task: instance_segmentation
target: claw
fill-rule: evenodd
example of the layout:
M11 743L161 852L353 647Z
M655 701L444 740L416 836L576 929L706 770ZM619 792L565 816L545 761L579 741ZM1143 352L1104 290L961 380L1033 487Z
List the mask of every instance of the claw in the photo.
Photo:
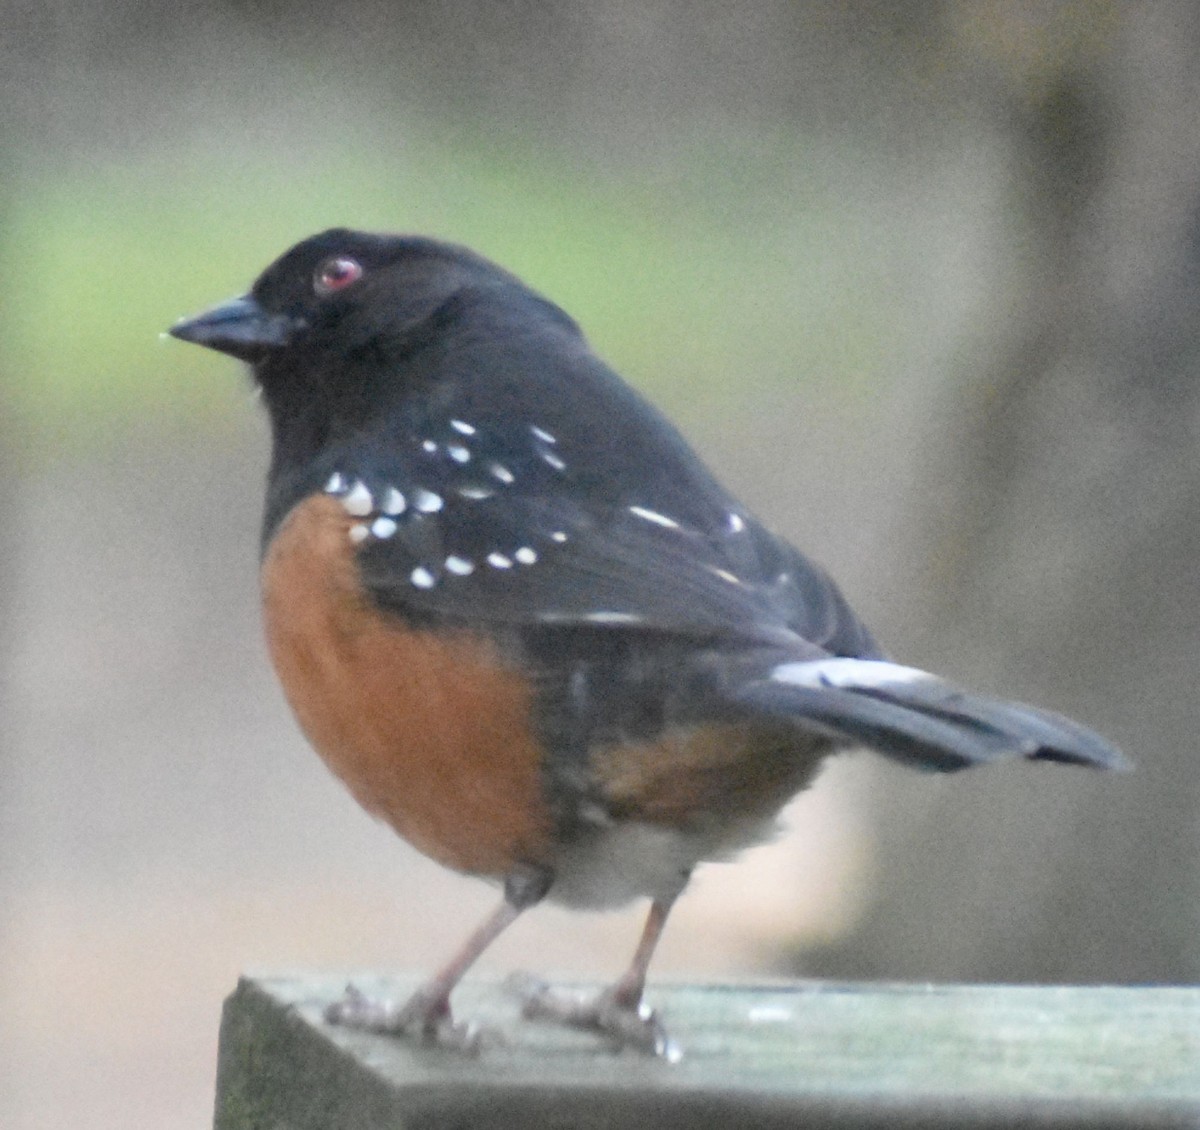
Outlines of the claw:
M546 983L528 974L518 972L507 979L505 987L522 1001L522 1015L530 1020L555 1022L609 1036L621 1047L627 1047L677 1063L682 1057L681 1049L668 1035L657 1013L642 1001L626 1002L612 988L590 996L555 990Z
M493 1035L476 1025L454 1021L447 1000L419 991L402 1005L391 999L369 997L352 984L348 984L340 1000L329 1003L324 1012L324 1018L329 1023L363 1031L412 1039L428 1045L469 1054L478 1054L484 1046L495 1042Z

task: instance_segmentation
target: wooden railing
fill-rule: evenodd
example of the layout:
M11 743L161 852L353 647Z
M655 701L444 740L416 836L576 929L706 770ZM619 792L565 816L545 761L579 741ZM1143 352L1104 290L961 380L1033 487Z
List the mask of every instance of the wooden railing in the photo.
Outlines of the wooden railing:
M1200 1127L1200 987L1058 987L801 983L770 985L653 985L650 995L683 1053L677 1064L613 1049L600 1037L520 1020L517 1005L495 984L468 981L455 996L460 1014L479 1020L496 1035L473 1057L329 1026L321 1018L325 1005L340 995L347 977L245 977L225 1005L220 1038L216 1130L380 1130L384 1128L708 1128L784 1127L905 1130L909 1128ZM403 996L411 983L356 975L358 987Z

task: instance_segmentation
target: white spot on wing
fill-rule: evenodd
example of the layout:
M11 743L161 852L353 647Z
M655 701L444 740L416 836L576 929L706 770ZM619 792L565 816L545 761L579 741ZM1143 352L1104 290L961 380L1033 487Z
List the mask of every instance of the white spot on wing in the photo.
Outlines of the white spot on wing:
M470 424L458 419L450 419L450 426L461 434L468 436L476 434L476 428Z
M474 570L475 566L471 560L455 555L451 555L446 558L444 563L447 571L458 576L469 576Z
M636 614L603 610L586 613L583 618L586 622L601 624L631 624L640 623L643 618Z
M552 451L544 451L540 453L543 460L555 470L562 471L566 469L566 463L557 454Z
M516 550L513 556L516 561L525 565L530 565L534 563L538 560L538 555L533 548L526 546L522 546Z
M511 559L505 555L497 551L493 551L487 555L486 561L494 567L500 569L510 569L513 563Z
M356 523L349 528L349 537L352 543L358 544L364 541L369 535L369 530L367 526L360 523Z
M346 482L344 477L341 472L335 471L330 477L324 488L325 493L334 494L340 494L346 489Z
M550 534L551 540L557 543L565 543L568 539L568 535L562 531L555 531Z
M536 425L531 425L530 430L533 435L540 440L548 444L556 444L557 440L554 435Z
M822 660L785 663L774 668L771 674L772 681L801 686L873 689L912 683L936 681L936 677L923 670L879 660L868 660L840 657Z
M727 570L717 567L710 567L710 570L714 575L731 584L740 585L742 582L736 575Z
M736 533L743 531L746 525L744 520L740 515L735 512L728 513L728 523L730 531Z
M433 587L436 581L434 576L426 567L419 566L411 572L410 577L411 582L415 587L423 589L428 589Z
M385 493L381 509L385 514L393 516L403 513L406 508L406 499L402 492L390 485Z
M458 493L462 498L470 500L483 500L492 497L495 492L488 488L480 486L467 486L459 489Z
M633 505L628 508L630 512L639 518L670 529L679 529L679 523L667 516L653 510L639 506Z
M469 449L463 445L459 444L449 444L447 447L447 452L452 459L460 464L464 464L470 461L471 455Z
M372 494L365 484L360 480L355 480L354 484L346 495L342 499L342 504L347 513L360 517L370 514L374 506Z
M396 521L390 517L384 516L376 519L372 524L369 531L377 538L384 539L391 537L396 531L397 525Z
M425 439L421 445L423 450L427 453L432 454L436 452L438 446L436 442L430 439Z
M417 510L423 513L434 513L442 509L444 501L440 495L427 489L418 487L413 493L413 504Z
M494 461L489 467L490 473L501 482L506 484L510 484L514 482L514 476L510 470L502 464Z

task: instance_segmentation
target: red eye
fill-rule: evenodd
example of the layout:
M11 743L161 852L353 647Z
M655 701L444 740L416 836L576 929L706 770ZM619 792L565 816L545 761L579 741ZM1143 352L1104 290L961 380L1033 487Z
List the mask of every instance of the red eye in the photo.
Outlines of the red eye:
M314 289L318 295L327 295L343 289L355 282L363 275L363 269L360 263L354 259L346 256L336 256L325 261L317 269L314 275Z

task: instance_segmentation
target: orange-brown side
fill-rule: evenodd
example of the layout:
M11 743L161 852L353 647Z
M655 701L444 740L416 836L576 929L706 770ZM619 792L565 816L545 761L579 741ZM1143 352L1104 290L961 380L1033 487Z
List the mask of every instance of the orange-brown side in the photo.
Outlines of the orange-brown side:
M286 695L306 736L360 803L428 855L446 865L469 873L502 876L516 863L546 859L553 827L542 789L542 752L530 731L531 689L520 673L502 664L491 642L462 632L448 637L412 629L370 605L360 589L349 530L352 520L336 499L322 495L309 498L294 509L273 538L261 568L264 617L268 648Z
M594 783L615 811L647 822L684 829L701 827L716 820L770 818L791 796L807 785L830 750L830 743L787 726L767 724L752 725L710 724L672 731L649 743L619 745L594 752L590 761Z

